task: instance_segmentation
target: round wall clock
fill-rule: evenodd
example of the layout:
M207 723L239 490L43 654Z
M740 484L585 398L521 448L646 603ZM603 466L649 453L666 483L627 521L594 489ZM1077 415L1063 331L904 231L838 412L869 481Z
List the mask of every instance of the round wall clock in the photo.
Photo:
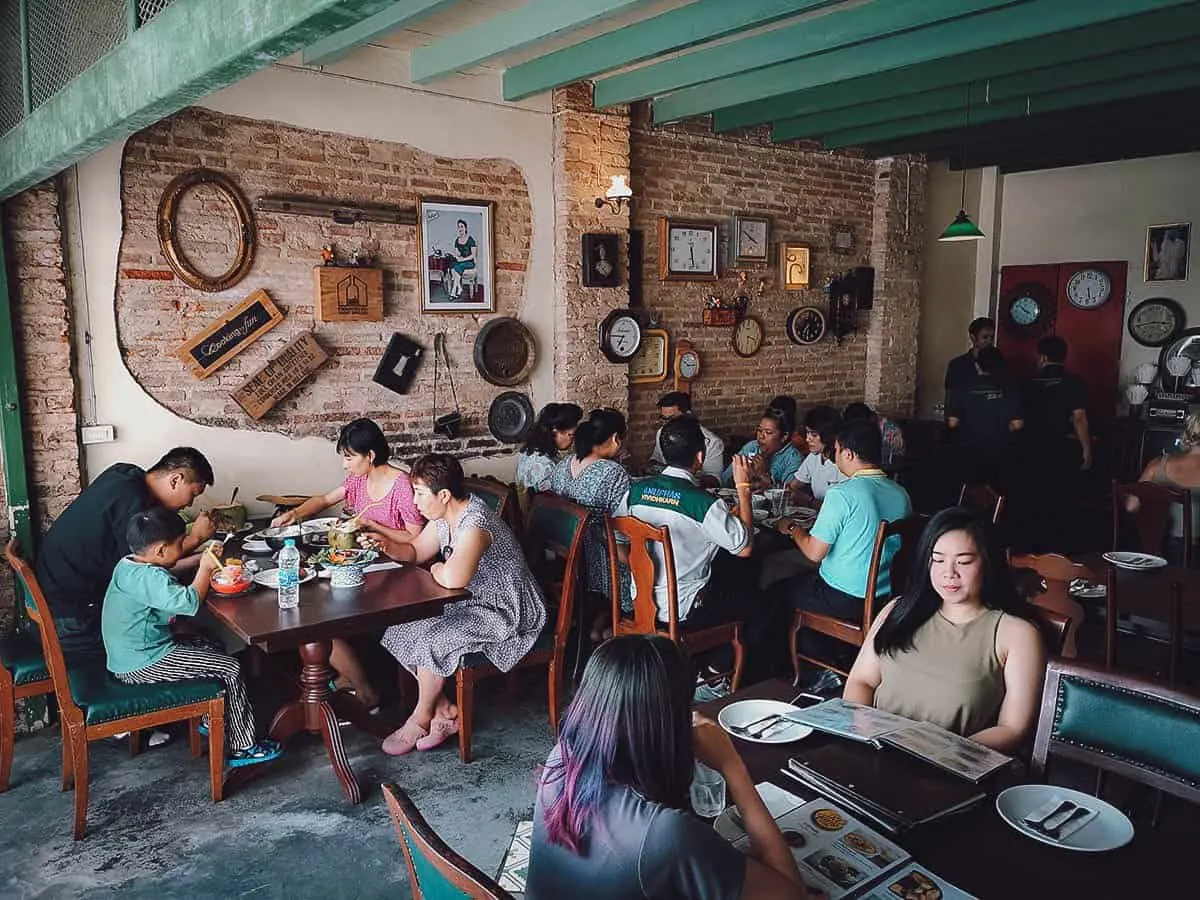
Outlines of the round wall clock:
M1002 306L1002 321L1009 331L1019 336L1029 336L1040 333L1049 325L1053 310L1053 299L1045 286L1032 282L1017 285L1009 294Z
M1181 306L1173 300L1163 297L1158 297L1145 300L1136 305L1129 316L1127 325L1130 334L1137 343L1149 347L1160 347L1172 341L1182 330L1185 324L1185 314Z
M599 342L601 351L611 363L628 363L634 356L642 344L642 328L637 318L627 310L618 309L610 312L600 324Z
M488 382L498 386L511 387L526 381L536 361L536 345L531 331L517 319L510 317L500 317L489 320L479 331L474 346L474 363L479 374Z
M788 315L785 325L785 330L790 340L799 345L810 345L819 342L825 335L827 327L826 318L824 314L819 308L810 306L795 309Z
M733 331L732 344L734 352L738 355L744 357L750 357L756 354L761 347L765 336L763 325L756 317L745 317L738 322Z
M1080 309L1095 309L1103 305L1109 299L1111 292L1111 281L1108 275L1101 270L1088 268L1079 270L1069 279L1066 291L1069 302Z
M689 381L693 380L698 377L700 370L700 362L698 354L693 350L689 350L680 354L678 361L678 365L679 375L681 379Z

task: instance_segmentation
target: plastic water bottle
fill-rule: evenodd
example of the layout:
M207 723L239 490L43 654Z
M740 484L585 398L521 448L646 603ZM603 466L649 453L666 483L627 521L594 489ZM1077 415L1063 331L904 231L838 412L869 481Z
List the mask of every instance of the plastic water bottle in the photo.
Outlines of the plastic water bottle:
M278 556L278 604L281 609L287 609L296 608L299 603L299 583L300 551L296 548L294 539L285 539L285 544Z

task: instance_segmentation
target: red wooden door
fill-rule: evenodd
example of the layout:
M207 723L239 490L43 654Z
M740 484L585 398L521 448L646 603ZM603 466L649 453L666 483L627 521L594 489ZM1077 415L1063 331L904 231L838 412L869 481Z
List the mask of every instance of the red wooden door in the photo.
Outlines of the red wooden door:
M1037 369L1036 343L1039 338L1053 332L1057 309L1059 265L1004 266L1001 271L996 337L997 346L1002 350L1010 377L1019 383L1033 376ZM1031 284L1039 286L1047 301L1048 309L1044 311L1045 318L1036 328L1016 328L1009 319L1009 307L1021 288Z
M1059 266L1058 311L1054 332L1066 341L1069 349L1066 364L1069 371L1083 378L1088 387L1088 414L1090 423L1108 423L1115 417L1119 385L1119 370L1126 287L1127 262L1067 262ZM1068 286L1072 277L1082 270L1097 270L1108 276L1110 284L1108 299L1101 305L1091 309L1077 307L1068 299Z

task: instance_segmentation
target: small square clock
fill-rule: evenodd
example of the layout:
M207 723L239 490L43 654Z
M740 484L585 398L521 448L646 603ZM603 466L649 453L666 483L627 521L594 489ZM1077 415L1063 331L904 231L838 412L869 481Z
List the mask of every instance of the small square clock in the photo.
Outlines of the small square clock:
M675 219L663 217L659 219L659 263L660 277L665 281L716 281L718 276L718 227L716 223Z
M766 218L735 216L733 222L730 245L734 263L764 263L768 261L769 239L769 222Z

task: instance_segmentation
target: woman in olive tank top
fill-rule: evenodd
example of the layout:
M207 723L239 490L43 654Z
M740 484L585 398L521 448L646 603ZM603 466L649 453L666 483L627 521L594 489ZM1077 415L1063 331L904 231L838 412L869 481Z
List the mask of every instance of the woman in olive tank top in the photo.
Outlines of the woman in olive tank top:
M1018 750L1035 725L1046 660L1041 634L1027 618L1026 605L1017 590L989 523L967 509L951 508L936 514L925 529L918 546L911 592L883 607L851 670L844 693L846 699L938 725L1006 754Z

